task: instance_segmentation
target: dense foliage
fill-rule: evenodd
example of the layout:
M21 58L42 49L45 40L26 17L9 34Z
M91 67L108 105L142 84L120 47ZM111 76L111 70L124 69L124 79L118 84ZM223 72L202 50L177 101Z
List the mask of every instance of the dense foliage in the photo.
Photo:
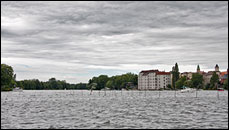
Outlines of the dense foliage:
M185 87L185 84L184 84L187 79L187 77L185 76L183 77L181 77L177 82L176 80L175 86L176 84L176 89L182 89L184 85Z
M92 83L96 83L95 87L94 85L95 88L93 89L99 90L103 88L105 88L106 83L109 79L107 75L101 75L98 77L93 77L93 78L89 80L88 87L90 90L92 87Z
M217 85L219 84L219 76L215 73L217 72L214 72L210 80L210 87L214 89L217 89Z
M1 64L1 91L8 91L13 90L11 89L15 86L16 82L15 81L16 75L14 75L14 72L12 67L8 65L4 64Z
M27 80L17 81L17 85L22 88L26 90L55 90L72 89L87 89L86 85L87 85L86 83L72 84L66 83L66 81L62 80L64 81L57 80L54 78L50 78L49 81L45 82L40 81L37 79Z
M224 85L224 89L228 90L228 76L227 78L224 82L223 87Z
M135 87L136 88L138 80L138 75L130 73L125 73L127 74L112 76L113 77L109 77L106 75L101 75L97 77L93 77L93 78L89 80L88 87L90 90L94 85L94 89L98 90L102 89L106 87L106 88L119 90L123 88L127 89L131 89Z
M176 85L175 87L177 81L179 80L179 73L180 75L178 65L176 62L175 67L173 67L172 72L172 88L175 89L176 89Z
M202 75L198 73L193 73L192 76L191 83L191 87L199 89L203 88L203 75Z

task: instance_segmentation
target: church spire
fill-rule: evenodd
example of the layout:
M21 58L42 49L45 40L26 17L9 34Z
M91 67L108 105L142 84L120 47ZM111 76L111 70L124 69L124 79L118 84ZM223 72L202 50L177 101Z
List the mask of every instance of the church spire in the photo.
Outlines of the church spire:
M216 64L215 69L215 71L219 71L219 67L218 64Z
M200 68L198 64L197 68L197 72L200 72Z

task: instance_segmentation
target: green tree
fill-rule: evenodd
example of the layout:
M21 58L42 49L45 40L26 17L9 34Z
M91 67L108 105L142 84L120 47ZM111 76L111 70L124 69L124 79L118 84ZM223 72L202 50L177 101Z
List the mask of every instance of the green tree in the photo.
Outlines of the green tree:
M106 86L107 88L114 89L113 81L112 80L108 80L110 81L107 81Z
M200 71L200 68L198 64L197 69L197 71Z
M204 90L210 90L211 88L210 83L208 83L204 86Z
M219 82L219 76L215 73L217 72L213 72L213 74L210 80L210 84L211 88L215 90L216 88L217 90L216 86Z
M95 90L97 88L98 84L96 83L92 83L88 85L88 89L93 90Z
M24 89L22 81L16 81L17 86Z
M4 64L1 64L1 86L6 85L8 85L12 82L10 81L13 80L13 76L14 72L12 67L8 65Z
M57 89L58 87L57 82L55 78L50 78L48 82L49 82L49 87L52 89Z
M13 90L11 89L15 86L13 85L16 85L15 77L16 77L14 74L13 68L10 66L5 64L1 64L1 91L9 90Z
M106 83L109 79L107 75L100 75L98 78L98 85L96 89L100 89L98 90L105 88Z
M192 76L192 80L191 78L192 83L192 87L195 88L199 89L202 88L203 84L203 76L201 74L197 73L193 73Z
M185 82L187 79L187 77L183 76L185 77L181 77L177 82L176 80L175 86L176 84L176 89L182 89L182 87L183 87Z
M175 67L173 67L172 72L172 86L174 90L175 88L175 84L179 79L179 73L180 75L178 65L179 64L175 63Z
M228 90L228 76L227 78L224 82L223 87L224 85L224 89Z
M187 80L184 82L184 86L189 87L191 88L192 86L192 81L191 80Z
M87 87L87 84L85 83L78 83L80 84L76 84L76 89L87 89L86 85Z
M172 85L170 84L169 84L165 87L168 89L172 89Z
M95 89L97 90L101 90L101 89L105 88L106 83L109 79L107 75L101 75L98 77L93 77L91 80L90 78L88 86L90 89L91 85L91 84L96 83L97 84Z
M96 83L98 84L96 88L97 89L101 89L105 87L108 87L112 89L118 89L120 90L121 88L125 88L127 83L131 83L130 82L136 86L137 86L138 79L138 75L130 73L125 73L127 74L118 75L110 77L109 77L105 75L101 75L98 77L93 77L93 78L89 80L88 85L89 88L91 83Z

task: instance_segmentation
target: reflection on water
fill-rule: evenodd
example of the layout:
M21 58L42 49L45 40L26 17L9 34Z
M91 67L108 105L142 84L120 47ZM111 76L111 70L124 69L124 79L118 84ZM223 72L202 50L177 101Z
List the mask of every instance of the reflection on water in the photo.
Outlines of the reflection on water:
M155 129L166 128L180 129L185 128L185 129L194 128L228 128L228 91L219 92L219 100L217 97L217 91L198 91L196 99L196 93L184 93L176 92L176 98L174 91L121 91L93 91L92 95L90 95L90 91L82 90L36 90L32 91L26 90L22 92L1 92L1 128L18 128L31 128L31 129L35 128L39 129L46 128L55 128L59 129L64 128L74 128L78 129L83 128L93 129L116 128L151 128Z

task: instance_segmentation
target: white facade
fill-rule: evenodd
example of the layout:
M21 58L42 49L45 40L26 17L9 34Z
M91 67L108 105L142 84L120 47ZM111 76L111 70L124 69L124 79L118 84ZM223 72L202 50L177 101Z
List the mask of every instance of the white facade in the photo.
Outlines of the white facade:
M171 76L169 72L161 72L157 70L151 70L147 71L143 71L139 73L138 80L138 89L141 90L154 90L164 88L169 84L171 84Z

